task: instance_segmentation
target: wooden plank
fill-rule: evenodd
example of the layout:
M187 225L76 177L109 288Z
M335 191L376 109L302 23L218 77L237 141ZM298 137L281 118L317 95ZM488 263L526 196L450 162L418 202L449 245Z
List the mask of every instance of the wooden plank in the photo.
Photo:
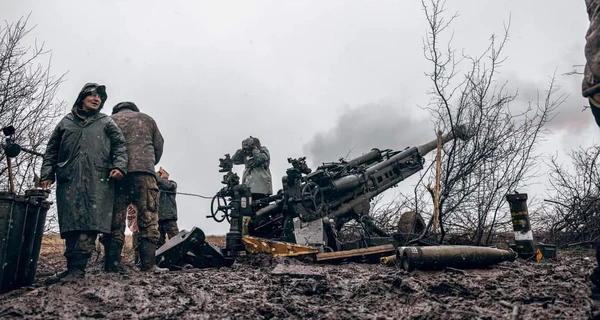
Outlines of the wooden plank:
M385 245L377 246L372 247L341 251L334 252L320 253L316 255L317 262L322 261L334 260L339 259L355 257L366 256L375 254L379 254L391 252L395 251L394 245L390 244Z

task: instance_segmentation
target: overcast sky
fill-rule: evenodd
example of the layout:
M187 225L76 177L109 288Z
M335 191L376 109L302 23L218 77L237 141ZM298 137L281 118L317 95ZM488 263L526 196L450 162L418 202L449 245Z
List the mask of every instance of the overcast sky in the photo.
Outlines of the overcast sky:
M213 196L222 186L218 158L239 148L242 140L250 135L258 137L271 152L273 181L276 190L281 188L281 178L288 166L286 158L306 156L312 166L323 161L334 161L348 153L359 154L375 147L400 149L435 138L429 116L418 107L427 105L430 84L423 73L431 68L423 56L422 41L427 26L420 1L332 1L249 1L56 1L2 0L0 4L1 17L9 23L31 13L30 26L37 25L30 38L45 42L46 48L52 50L52 69L55 74L68 73L58 95L70 106L84 82L97 82L107 85L108 98L104 112L108 113L117 102L134 101L142 110L155 118L165 139L165 152L161 164L179 184L179 191ZM542 146L544 152L552 153L594 143L599 133L588 111L580 112L586 102L580 95L581 77L561 75L584 63L583 46L588 21L584 1L562 0L447 0L447 11L461 13L453 25L455 47L477 55L486 47L492 33L502 33L504 24L511 16L511 37L505 52L508 57L499 76L519 89L521 103L547 87L548 77L556 71L562 91L571 95L550 125L553 133ZM205 218L209 211L209 201L180 195L178 199L181 230L197 226L209 234L225 234L229 226ZM242 167L235 169L241 175Z

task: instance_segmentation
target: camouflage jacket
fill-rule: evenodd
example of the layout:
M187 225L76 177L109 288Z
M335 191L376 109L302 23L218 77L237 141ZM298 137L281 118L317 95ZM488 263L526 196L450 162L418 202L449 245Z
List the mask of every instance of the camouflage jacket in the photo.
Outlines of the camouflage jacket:
M159 206L158 215L160 221L165 220L177 220L177 209L176 198L177 184L175 181L162 178L157 176L157 183L159 188L160 194Z
M586 64L584 70L584 77L582 83L582 93L583 97L591 97L600 92L600 0L586 0L587 11L589 19L589 26L586 34L585 53Z
M159 163L163 152L163 147L164 141L156 123L152 117L139 111L134 104L127 104L121 103L114 107L112 117L123 133L127 144L128 160L128 173L139 172L143 172L155 175L155 165Z
M273 193L272 188L271 173L269 168L270 164L270 154L267 148L263 146L252 149L252 155L246 155L242 149L237 150L235 154L231 157L233 164L244 164L245 168L242 179L242 183L250 187L252 193L257 193L270 195Z

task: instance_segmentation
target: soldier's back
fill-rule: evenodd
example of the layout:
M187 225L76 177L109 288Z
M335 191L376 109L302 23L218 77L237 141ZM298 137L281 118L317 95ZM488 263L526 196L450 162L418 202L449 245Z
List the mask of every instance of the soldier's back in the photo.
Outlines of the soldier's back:
M138 111L126 110L122 110L111 116L122 131L126 141L127 145L129 159L128 168L128 172L144 172L154 174L154 166L158 163L156 145L158 144L162 146L162 137L157 137L158 128L153 118L146 114Z

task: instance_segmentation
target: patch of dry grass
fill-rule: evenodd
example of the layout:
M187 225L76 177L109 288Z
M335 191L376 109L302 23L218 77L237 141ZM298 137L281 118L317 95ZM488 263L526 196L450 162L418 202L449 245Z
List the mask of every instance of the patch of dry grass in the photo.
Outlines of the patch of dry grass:
M63 239L57 234L45 234L42 240L41 251L42 254L61 254L64 252L65 244ZM220 247L225 247L225 235L207 235L206 238L207 242ZM132 236L126 234L125 244L125 248L132 249ZM98 241L97 245L97 249L101 250L102 246Z
M206 241L213 245L220 247L225 247L226 242L225 240L225 236L223 235L210 235L206 236Z
M57 234L44 234L43 239L42 237L41 252L42 254L46 254L63 253L64 251L64 240Z

